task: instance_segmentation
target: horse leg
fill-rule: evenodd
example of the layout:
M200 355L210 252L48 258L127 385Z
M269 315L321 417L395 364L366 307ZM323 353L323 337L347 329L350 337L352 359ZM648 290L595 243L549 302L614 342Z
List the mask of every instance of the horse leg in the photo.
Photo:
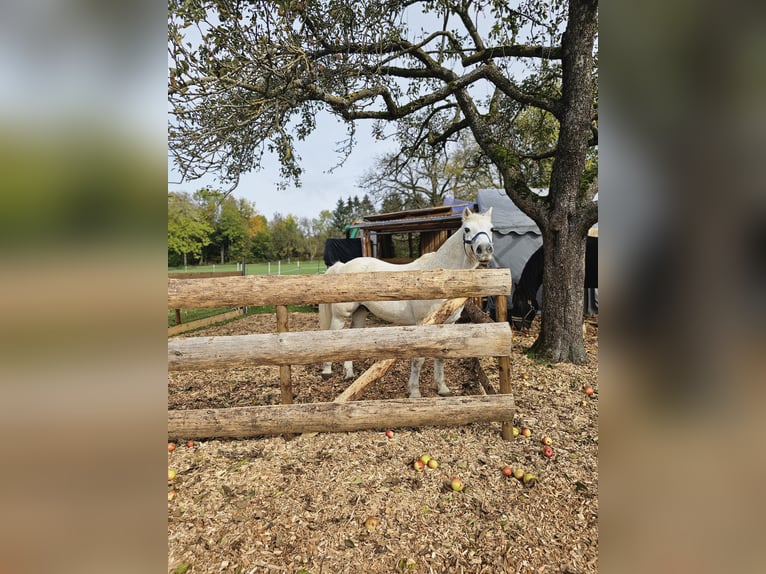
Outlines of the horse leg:
M364 328L366 318L368 314L368 310L365 307L361 306L355 310L351 316L351 323L350 328ZM355 378L352 361L344 361L344 380L350 380Z
M328 311L330 315L328 328L331 330L336 330L344 328L345 319L335 311L333 305L328 305L329 309ZM325 362L323 365L323 369L321 373L322 378L326 380L332 376L332 362Z
M444 381L444 358L434 358L434 381L436 385L438 395L443 396L450 396L452 393Z
M419 388L419 381L421 368L425 360L424 358L411 359L411 372L408 387L408 392L409 398L420 398L421 394Z

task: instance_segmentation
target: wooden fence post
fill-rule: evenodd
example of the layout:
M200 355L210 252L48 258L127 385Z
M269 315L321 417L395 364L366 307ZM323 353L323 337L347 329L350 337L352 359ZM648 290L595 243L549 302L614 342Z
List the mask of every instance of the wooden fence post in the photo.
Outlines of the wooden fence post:
M499 375L499 392L502 394L511 394L510 373L510 357L506 355L498 357ZM496 322L507 322L507 300L505 295L495 297L496 305ZM513 439L512 430L512 421L502 421L501 433L503 440L509 441Z

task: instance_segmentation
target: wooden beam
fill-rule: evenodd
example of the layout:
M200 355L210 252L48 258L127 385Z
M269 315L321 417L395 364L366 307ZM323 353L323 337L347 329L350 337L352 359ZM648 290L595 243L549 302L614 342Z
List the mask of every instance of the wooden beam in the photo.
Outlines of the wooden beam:
M245 407L221 409L173 410L168 412L168 440L234 437L251 437L265 435L292 434L312 432L342 432L403 427L446 426L461 425L470 423L512 420L514 413L514 401L511 395L473 396L380 400L343 403L318 403Z
M398 326L365 328L363 337L358 330L314 331L228 336L178 338L168 340L168 369L172 371L226 368L249 365L289 365L376 358L407 359L421 357L461 358L475 356L494 356L508 352L512 335L507 323L502 325L490 324L476 325L468 324L452 325Z
M471 367L475 374L485 394L490 395L494 395L498 394L497 390L492 385L478 358L474 357L471 361Z
M385 301L445 299L489 295L505 295L511 292L510 269L497 269L405 271L387 272L283 276L270 276L266 275L202 279L168 279L168 308L187 308L330 303L358 301Z
M236 318L244 315L244 309L236 309L231 311L192 321L175 325L168 328L168 337L173 336L178 334L224 321Z
M231 277L242 276L244 272L238 271L232 272L180 272L168 273L168 278L177 279L205 279L212 278Z

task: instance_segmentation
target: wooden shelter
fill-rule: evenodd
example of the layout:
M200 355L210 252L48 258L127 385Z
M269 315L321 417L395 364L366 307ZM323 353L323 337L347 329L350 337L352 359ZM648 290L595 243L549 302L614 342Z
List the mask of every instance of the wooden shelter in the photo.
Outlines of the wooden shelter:
M436 251L461 224L463 207L467 206L473 209L476 205L467 202L458 204L364 216L363 221L353 223L350 227L361 231L362 255L374 257L396 263L406 263L426 253ZM394 235L406 237L406 255L397 255L394 243Z

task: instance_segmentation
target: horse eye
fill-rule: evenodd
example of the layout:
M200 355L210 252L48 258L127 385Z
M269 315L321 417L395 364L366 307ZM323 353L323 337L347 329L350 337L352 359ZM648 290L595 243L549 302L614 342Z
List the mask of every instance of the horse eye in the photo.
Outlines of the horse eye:
M470 233L470 228L466 227L464 229L465 234L466 233Z

